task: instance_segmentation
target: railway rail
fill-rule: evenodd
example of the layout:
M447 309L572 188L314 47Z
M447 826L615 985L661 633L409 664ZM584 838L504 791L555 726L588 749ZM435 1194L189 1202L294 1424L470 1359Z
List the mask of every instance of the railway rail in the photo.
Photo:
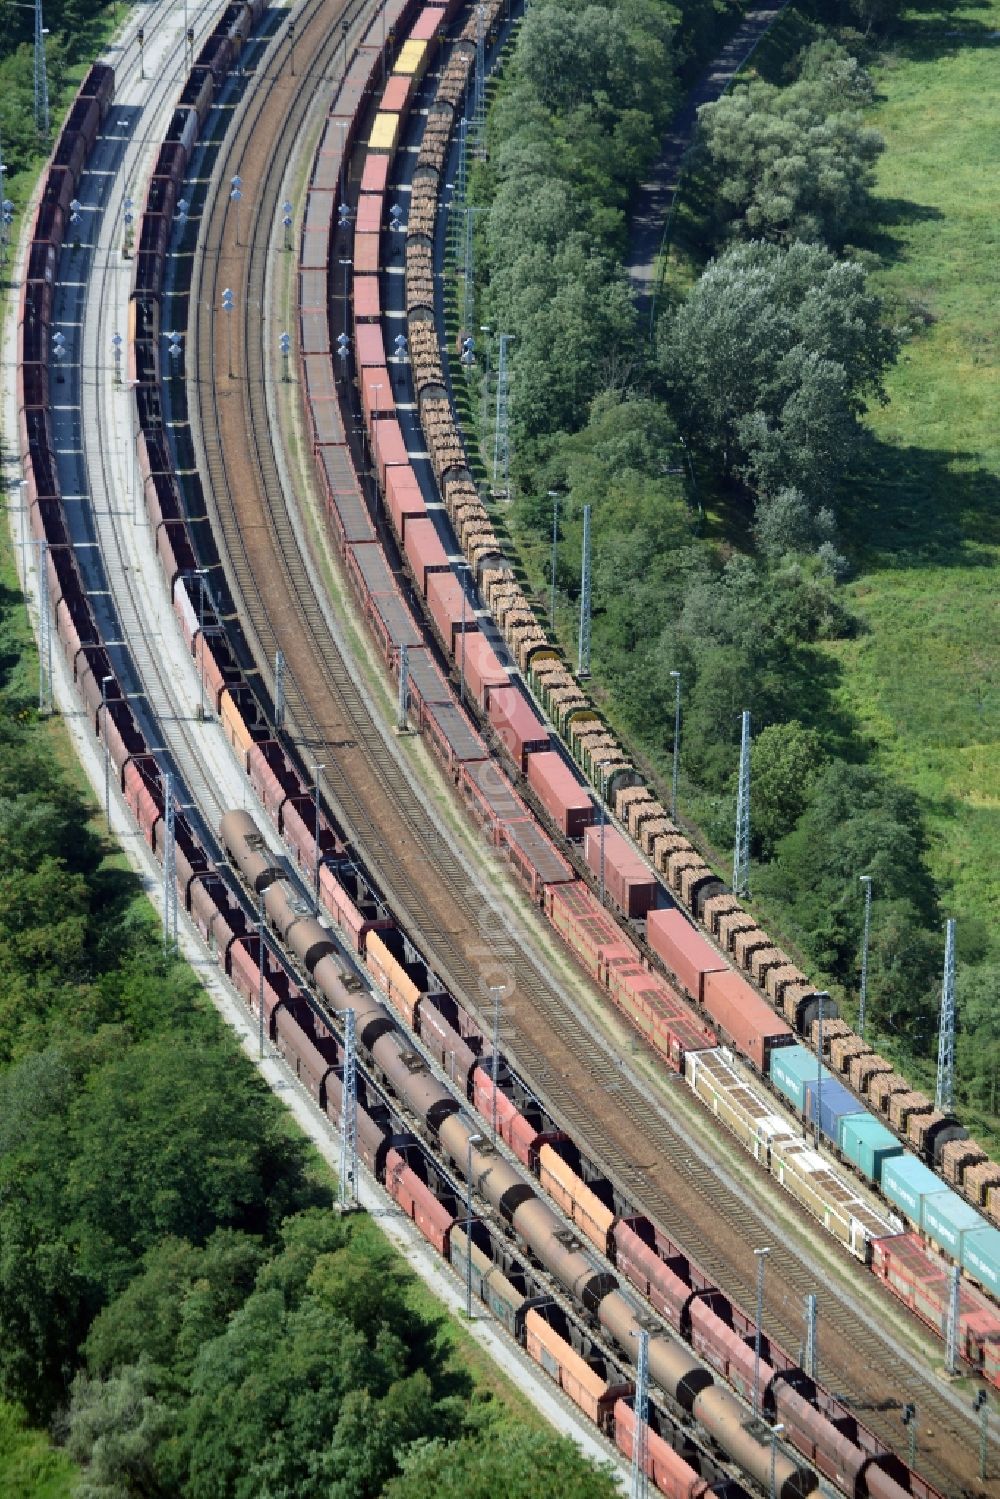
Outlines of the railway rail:
M446 983L481 1011L483 967L497 956L509 967L517 1005L507 1008L505 1046L568 1128L651 1215L671 1225L734 1297L752 1299L749 1244L770 1238L764 1219L721 1184L716 1168L693 1156L691 1144L664 1110L652 1110L649 1093L580 1019L519 924L498 955L490 928L497 919L470 877L469 869L412 785L368 701L317 589L286 491L266 396L268 358L262 313L265 267L285 175L304 113L279 63L255 92L224 150L191 302L198 377L190 396L202 432L214 519L229 578L266 681L278 647L288 660L287 705L300 741L326 765L325 788L344 825L380 874L388 894ZM869 1325L856 1301L824 1296L824 1323L838 1334L838 1349L824 1343L825 1365L890 1447L899 1443L900 1346ZM970 1471L964 1462L966 1421L929 1377L909 1366L904 1387L935 1434L920 1442L928 1474L951 1492L959 1492ZM817 1285L818 1267L789 1244L773 1252L774 1290L768 1298L768 1323L792 1347L800 1341L799 1298ZM304 11L297 37L298 55L311 59L296 81L306 91L321 81L341 41L338 31L319 36L332 9L318 4ZM256 210L243 246L236 246L233 213L218 186L237 172ZM221 287L233 286L242 317L235 343L236 379L227 378L229 328L219 310ZM719 1220L728 1232L720 1245Z

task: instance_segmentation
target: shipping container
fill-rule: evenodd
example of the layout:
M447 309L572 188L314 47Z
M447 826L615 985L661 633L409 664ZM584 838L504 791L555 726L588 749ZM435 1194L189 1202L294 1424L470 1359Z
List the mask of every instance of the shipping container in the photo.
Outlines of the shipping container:
M387 472L393 465L409 466L409 457L400 425L395 419L381 419L372 423L371 435L380 488L385 492Z
M423 517L427 514L426 503L412 464L390 468L387 474L385 490L389 511L396 534L400 540L405 540L405 526L409 517Z
M815 1078L806 1084L806 1118L811 1124L816 1124L818 1103L820 1132L836 1145L840 1135L841 1122L849 1118L866 1113L857 1098L836 1078L828 1079L824 1077L820 1085Z
M654 875L625 837L613 826L605 824L603 828L594 824L585 830L584 855L590 870L600 879L603 841L604 887L612 899L627 916L638 919L646 915L656 899L659 887Z
M406 530L404 549L417 588L422 597L426 597L428 577L434 573L450 572L450 565L446 551L439 537L435 523L430 517L412 519Z
M426 39L417 37L411 33L411 37L401 47L394 69L397 74L421 78L427 65L430 50Z
M967 1273L996 1296L1000 1296L1000 1230L990 1226L984 1226L981 1230L964 1235L962 1264Z
M355 328L355 354L358 367L374 366L385 367L386 360L384 342L380 324L362 323Z
M363 275L355 277L353 285L353 307L355 321L363 323L378 320L381 315L379 287L378 277L373 275Z
M546 750L549 744L548 732L527 700L518 688L513 685L492 690L489 697L488 716L491 725L507 751L522 772L526 769L526 756L534 752Z
M920 1226L923 1198L941 1192L941 1181L932 1170L907 1151L899 1156L885 1161L883 1166L881 1188L886 1197L893 1203L913 1222Z
M859 1113L843 1118L838 1143L845 1157L867 1177L876 1184L880 1183L883 1164L889 1160L903 1153L903 1146L886 1126L867 1113Z
M712 1020L754 1064L762 1072L768 1072L769 1061L777 1048L785 1049L794 1042L794 1032L781 1020L740 975L731 970L710 971L704 977L704 1007Z
M509 675L497 656L492 646L479 629L467 631L456 638L454 647L456 668L464 679L464 690L484 711L488 706L490 689L509 685ZM467 610L471 619L473 612L471 604Z
M768 1075L779 1092L790 1101L799 1113L804 1113L806 1106L806 1088L810 1085L814 1087L817 1080L817 1057L799 1044L784 1047L772 1054ZM833 1081L833 1076L824 1065L822 1071L823 1081Z
M647 921L647 939L649 944L689 994L701 1004L704 1000L704 979L708 972L725 970L727 965L724 959L696 930L676 906L650 911Z
M581 838L588 824L593 822L595 809L590 794L558 753L554 751L545 751L528 756L528 783L563 834L570 838Z
M396 150L401 122L399 113L378 113L374 120L369 141L369 150L373 152L384 152L390 155Z
M427 601L430 614L449 655L455 654L455 637L462 628L469 632L478 631L473 609L459 580L453 572L432 573L427 580Z
M361 194L375 193L383 194L387 186L390 159L387 155L366 154L360 187ZM357 277L354 284L356 289L357 283Z
M984 1227L983 1218L977 1210L949 1189L945 1189L923 1198L920 1226L932 1241L956 1260L961 1261L963 1241L966 1235L978 1231Z

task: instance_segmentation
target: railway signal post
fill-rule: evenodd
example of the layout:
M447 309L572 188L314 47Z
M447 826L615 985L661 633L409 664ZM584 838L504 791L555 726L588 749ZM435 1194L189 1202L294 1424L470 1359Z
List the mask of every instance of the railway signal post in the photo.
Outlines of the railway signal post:
M472 1293L471 1254L472 1244L471 1240L472 1228L472 1146L482 1143L483 1136L475 1132L469 1136L467 1142L467 1160L466 1227L467 1245L466 1268L466 1318L472 1320Z
M352 1007L344 1011L344 1041L341 1116L340 1125L341 1142L338 1199L341 1210L347 1211L357 1206L357 1086L355 1012Z
M757 1263L756 1312L755 1319L753 1398L752 1407L754 1420L758 1420L760 1413L760 1372L765 1262L770 1253L770 1247L761 1247L754 1250Z
M946 944L940 1015L939 1044L935 1106L940 1113L951 1114L954 1104L955 1019L955 918L949 918L946 925Z
M649 1332L643 1328L636 1336L638 1341L636 1380L633 1407L634 1423L631 1486L631 1499L643 1499L647 1492L646 1473L646 1445L648 1414L648 1364Z
M770 1499L777 1499L776 1480L776 1455L778 1439L785 1429L783 1423L778 1423L771 1427L770 1458L770 1482L769 1487Z
M106 823L109 833L111 828L110 819L110 757L108 735L108 692L109 684L114 684L116 678L112 675L104 675L102 679L102 687L101 708L104 732L104 794Z

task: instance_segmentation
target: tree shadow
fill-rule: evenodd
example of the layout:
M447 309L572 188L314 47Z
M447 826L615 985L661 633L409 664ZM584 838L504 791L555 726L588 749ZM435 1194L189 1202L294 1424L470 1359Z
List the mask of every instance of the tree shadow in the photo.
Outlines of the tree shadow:
M858 462L837 508L842 534L854 560L861 566L925 567L995 565L996 559L985 547L1000 547L1000 477L975 463L978 455L961 451L944 452L915 445L891 444L868 433Z
M892 55L911 61L931 62L972 47L994 47L1000 45L1000 31L993 25L969 17L969 10L979 10L989 14L991 7L989 0L928 0L923 5L917 0L916 4L908 5L905 24L892 40L888 53L890 64Z
M933 205L919 203L908 199L888 197L875 197L872 202L873 216L862 232L856 235L853 243L844 248L847 257L854 251L874 256L883 264L899 263L907 258L908 248L905 237L897 232L918 224L942 220L946 215Z

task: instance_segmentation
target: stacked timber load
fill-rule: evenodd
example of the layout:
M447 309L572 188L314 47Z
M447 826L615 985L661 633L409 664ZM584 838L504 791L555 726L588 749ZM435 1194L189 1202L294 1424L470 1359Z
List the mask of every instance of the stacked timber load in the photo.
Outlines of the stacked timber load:
M851 1085L858 1092L868 1097L873 1079L878 1075L892 1072L892 1064L873 1051L852 1058L849 1065L849 1074Z
M966 1167L962 1184L967 1196L978 1206L987 1207L988 1196L1000 1189L1000 1166L986 1158Z
M417 309L429 309L432 314L434 310L434 284L433 247L422 240L409 237L406 244L405 267L406 300L409 316L409 325L412 333L412 314Z
M444 393L437 394L425 390L420 399L421 423L430 455L432 467L439 484L450 470L466 468L466 454L452 414L450 403Z
M966 1173L974 1166L989 1163L985 1153L974 1141L967 1138L946 1141L940 1149L939 1164L944 1179L954 1186L966 1186Z
M418 157L418 168L432 168L440 174L444 168L455 117L452 105L444 98L440 89L436 101L429 107Z
M850 1036L852 1032L848 1024L839 1017L829 1021L824 1020L822 1038L823 1058L828 1060L834 1041ZM818 1051L820 1046L819 1023L818 1017L812 1023L810 1031L813 1048Z
M418 398L429 388L441 391L445 390L445 378L439 345L431 311L418 306L411 314L409 321L409 351L414 384Z

